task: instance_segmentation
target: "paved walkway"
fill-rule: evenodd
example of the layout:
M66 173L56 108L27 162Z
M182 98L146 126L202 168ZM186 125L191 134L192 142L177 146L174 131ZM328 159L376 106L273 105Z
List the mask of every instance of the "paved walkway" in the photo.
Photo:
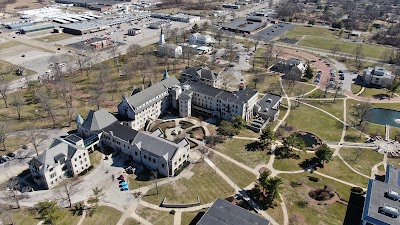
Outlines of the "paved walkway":
M317 171L312 172L316 174L327 178L341 183L352 187L360 187L359 185L356 185L352 183L345 181L342 180L328 175L321 173ZM362 187L364 190L365 188Z

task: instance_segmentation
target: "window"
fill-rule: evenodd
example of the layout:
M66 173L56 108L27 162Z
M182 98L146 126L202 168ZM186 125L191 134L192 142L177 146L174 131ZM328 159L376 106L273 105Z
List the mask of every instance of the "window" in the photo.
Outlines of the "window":
M86 163L87 159L87 158L85 158L84 160Z
M75 161L77 161L77 158L75 158Z
M56 177L56 173L52 173L54 174L50 174L50 178L52 178Z
M53 168L50 168L49 171L52 172L53 170Z
M135 156L139 155L138 154L135 150Z
M83 153L83 156L87 155L85 154L87 153Z
M80 156L79 154L79 158L82 158L81 154Z
M145 159L147 159L147 156L145 155L142 157Z
M163 162L161 166L162 166L163 169L164 167L164 163Z
M153 157L153 163L156 163L155 159Z
M177 165L177 162L175 160L174 165Z

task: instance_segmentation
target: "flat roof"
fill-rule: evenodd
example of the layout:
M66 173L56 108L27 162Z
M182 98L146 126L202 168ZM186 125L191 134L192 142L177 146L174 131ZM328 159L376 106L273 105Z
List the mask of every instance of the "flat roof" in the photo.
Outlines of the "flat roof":
M239 18L235 20L225 24L222 27L225 29L230 29L248 32L251 32L261 28L266 25L262 22L248 21L247 18Z

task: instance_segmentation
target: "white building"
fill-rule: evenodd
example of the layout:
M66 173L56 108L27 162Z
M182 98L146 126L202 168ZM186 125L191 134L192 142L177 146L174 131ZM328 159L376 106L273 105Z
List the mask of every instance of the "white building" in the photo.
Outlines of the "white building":
M168 77L168 74L166 74L165 79L160 82L141 91L133 95L128 97L124 97L122 101L118 106L118 114L123 116L127 118L130 127L134 129L140 129L144 127L147 123L156 119L161 115L166 112L171 103L170 99L169 90L174 86L180 84L179 80L174 77Z
M203 35L199 33L195 33L189 36L189 43L194 44L198 44L207 45L211 43L212 43L213 40L210 35Z
M86 170L91 166L88 150L84 148L84 141L79 137L71 134L64 139L58 138L54 139L50 147L38 156L33 158L29 163L29 168L35 183L48 189L52 188L64 180L68 177L74 177Z
M381 67L376 67L374 68L370 67L365 70L361 79L363 81L364 85L369 85L381 87L385 88L386 87L392 83L395 77L396 76L389 71L385 70L385 68Z
M157 49L157 54L162 57L166 56L172 58L179 58L183 53L182 47L174 44L169 44L165 43L165 38L163 33L161 29L161 32L159 38L159 43Z

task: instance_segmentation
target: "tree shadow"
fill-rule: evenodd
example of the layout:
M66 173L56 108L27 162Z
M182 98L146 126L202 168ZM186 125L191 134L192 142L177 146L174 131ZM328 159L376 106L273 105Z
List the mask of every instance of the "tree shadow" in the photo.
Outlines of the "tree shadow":
M258 151L262 151L264 150L262 146L262 143L258 141L253 141L255 142L252 142L248 144L247 143L245 147L246 151L253 151L251 152Z
M360 224L361 219L364 205L365 197L361 195L353 193L351 193L350 198L348 202L348 206L346 212L343 225L349 225Z
M312 157L314 158L306 159L298 164L301 168L305 170L306 169L310 169L308 168L314 167L320 164L319 159L316 157Z

